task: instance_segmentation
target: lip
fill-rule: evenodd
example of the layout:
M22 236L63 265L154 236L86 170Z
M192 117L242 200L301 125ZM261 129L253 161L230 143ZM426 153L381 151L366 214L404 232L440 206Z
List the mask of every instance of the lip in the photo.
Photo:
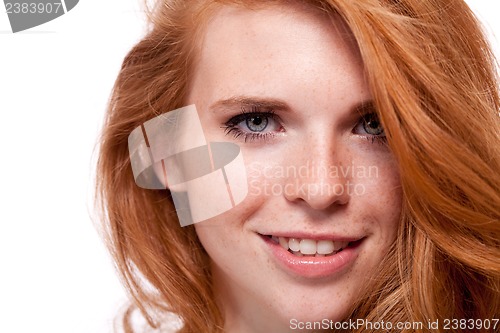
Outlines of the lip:
M262 234L258 234L265 244L279 266L285 271L293 275L308 278L323 278L338 275L345 271L355 263L360 251L360 247L364 241L365 237L352 238L354 237L335 237L330 235L329 237L319 235L313 236L296 233L286 235L282 234L272 234L273 236L294 238L322 240L323 239L328 239L336 241L348 241L352 243L341 251L330 256L320 257L313 257L309 256L299 257L289 252L279 245L271 241L270 237Z
M258 232L259 235L267 236L272 235L272 236L289 238L304 239L309 239L318 241L321 240L344 241L351 242L355 242L365 237L363 236L351 236L337 235L329 233L321 233L313 234L302 232L274 232L264 233Z

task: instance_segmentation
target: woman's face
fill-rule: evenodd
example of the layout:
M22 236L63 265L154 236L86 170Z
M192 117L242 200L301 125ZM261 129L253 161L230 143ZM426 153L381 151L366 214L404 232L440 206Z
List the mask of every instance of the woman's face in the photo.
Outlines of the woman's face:
M401 208L401 194L398 171L393 157L384 140L384 134L371 105L371 94L364 77L363 66L354 41L339 20L334 23L319 14L292 7L272 7L256 10L223 6L213 17L206 28L188 98L188 104L196 104L205 134L209 141L227 141L236 143L241 147L248 179L248 194L244 201L231 210L212 219L195 224L196 231L212 262L215 292L224 310L228 332L285 332L297 327L296 322L328 320L341 321L394 241Z

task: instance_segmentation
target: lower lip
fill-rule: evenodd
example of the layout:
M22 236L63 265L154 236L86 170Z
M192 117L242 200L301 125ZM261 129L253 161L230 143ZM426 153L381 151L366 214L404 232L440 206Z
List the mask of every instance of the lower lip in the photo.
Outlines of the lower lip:
M359 252L359 248L363 240L357 241L345 248L341 251L333 255L322 257L305 256L301 257L295 255L286 250L279 244L274 243L269 237L261 235L261 237L269 247L273 255L277 260L278 264L287 271L299 276L310 278L323 278L339 274L347 270L354 263L358 256Z

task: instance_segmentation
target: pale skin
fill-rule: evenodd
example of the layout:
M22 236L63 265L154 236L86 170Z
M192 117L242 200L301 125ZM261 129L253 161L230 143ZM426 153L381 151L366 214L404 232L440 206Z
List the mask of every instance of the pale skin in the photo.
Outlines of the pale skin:
M225 331L233 333L282 332L299 331L290 329L290 320L305 321L344 320L348 310L395 240L401 209L401 192L397 165L381 134L368 133L360 120L359 106L369 104L372 97L364 75L362 62L355 43L338 19L334 26L329 19L318 14L292 7L271 7L255 10L232 7L223 7L216 12L205 30L187 100L188 104L196 104L207 140L235 142L241 147L248 173L249 193L243 202L228 212L195 225L200 240L211 259L216 296L225 316ZM328 239L328 235L344 235L362 238L356 258L341 270L323 276L305 276L286 269L278 262L262 235L287 235L299 232L305 238ZM339 170L349 167L361 170L375 167L376 172L364 175L347 173L334 176L316 172L312 169ZM242 107L246 111L261 114L249 124L239 116L237 125L227 123L242 113ZM285 166L306 171L299 174L262 172ZM321 187L344 191L320 191ZM265 191L271 184L274 192ZM273 118L264 112L274 112Z

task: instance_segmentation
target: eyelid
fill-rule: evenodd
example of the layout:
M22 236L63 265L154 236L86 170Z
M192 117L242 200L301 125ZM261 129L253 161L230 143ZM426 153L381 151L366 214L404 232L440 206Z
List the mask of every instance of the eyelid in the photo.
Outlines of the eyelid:
M279 118L272 109L265 111L261 111L254 107L252 107L252 111L246 111L243 107L241 113L230 118L224 125L229 126L233 125L234 126L247 119L250 117L255 116L265 116L274 120L281 122Z
M373 113L378 115L377 109L373 101L371 100L362 103L356 107L356 110L358 114L362 117L366 115L371 114Z

